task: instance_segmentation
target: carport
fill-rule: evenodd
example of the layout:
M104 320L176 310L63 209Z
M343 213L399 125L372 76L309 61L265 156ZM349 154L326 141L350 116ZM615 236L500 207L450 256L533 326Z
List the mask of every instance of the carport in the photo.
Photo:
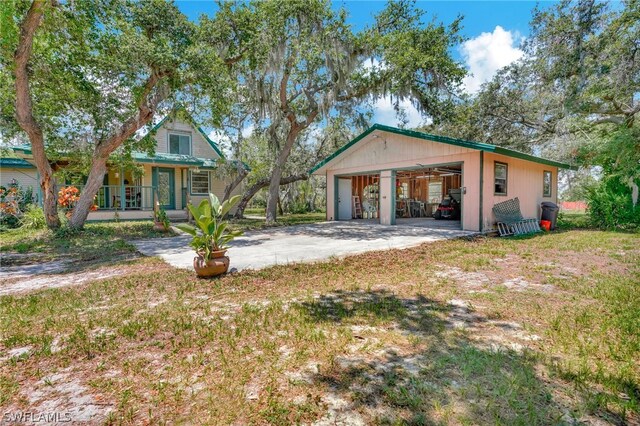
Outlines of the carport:
M489 144L474 142L376 124L316 165L310 173L326 177L327 198L327 220L373 221L382 225L409 224L420 227L455 228L471 231L484 231L492 228L495 223L492 207L499 202L518 196L522 213L525 217L538 218L540 214L540 204L546 201L557 202L557 168L572 168L569 165ZM447 213L449 220L435 220L438 212Z

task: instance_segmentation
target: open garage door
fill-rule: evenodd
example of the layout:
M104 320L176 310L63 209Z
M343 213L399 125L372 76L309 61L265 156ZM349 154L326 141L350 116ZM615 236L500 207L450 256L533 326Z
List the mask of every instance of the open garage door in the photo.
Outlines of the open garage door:
M435 228L461 229L461 221L463 205L462 189L463 175L462 163L443 166L423 167L412 170L405 170L396 172L396 195L395 206L396 224L402 224Z

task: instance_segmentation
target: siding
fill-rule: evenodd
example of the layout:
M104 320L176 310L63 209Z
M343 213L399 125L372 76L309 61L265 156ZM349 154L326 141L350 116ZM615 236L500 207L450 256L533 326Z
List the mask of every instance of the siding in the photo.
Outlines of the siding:
M37 169L19 168L7 168L3 167L0 171L0 185L8 187L13 179L15 179L21 187L32 187L35 194L38 192L39 184L37 177Z
M328 169L333 171L340 170L350 173L369 170L373 167L379 170L412 167L419 167L418 164L427 164L424 162L436 157L445 157L468 153L474 153L478 151L467 148L435 142L427 141L406 136L376 131L344 153L342 157L328 165ZM443 159L444 163L449 160Z
M483 219L484 229L491 229L495 223L495 217L492 211L494 204L517 197L520 201L521 210L524 217L535 218L540 218L540 204L544 201L551 201L557 203L557 190L558 168L541 164L490 153L484 153L484 202ZM507 187L507 196L494 195L494 165L496 161L508 164ZM543 197L543 171L552 171L551 197Z
M156 151L160 153L168 153L168 141L169 133L173 132L185 134L190 134L192 139L192 156L200 158L205 158L216 159L220 157L204 138L201 133L188 122L167 120L156 133L155 137L157 141L157 147Z

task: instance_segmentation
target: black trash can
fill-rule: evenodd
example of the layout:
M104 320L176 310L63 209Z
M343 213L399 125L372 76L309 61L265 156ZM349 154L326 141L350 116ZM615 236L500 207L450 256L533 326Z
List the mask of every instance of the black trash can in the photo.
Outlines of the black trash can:
M546 220L551 222L550 229L555 231L559 209L559 206L552 202L542 202L541 205L542 212L541 215L541 220Z

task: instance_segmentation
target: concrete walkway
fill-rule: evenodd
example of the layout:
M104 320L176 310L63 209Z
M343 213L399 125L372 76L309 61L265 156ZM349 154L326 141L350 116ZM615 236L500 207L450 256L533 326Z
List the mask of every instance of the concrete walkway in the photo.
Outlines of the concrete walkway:
M385 226L375 223L356 221L347 222L324 222L315 224L284 227L248 232L232 242L228 254L231 259L231 267L238 270L251 269L259 269L274 265L302 262L310 262L371 251L412 247L424 243L465 236L474 235L474 232L464 231L444 226L439 229L412 224L391 226ZM176 237L133 241L133 243L142 254L149 256L158 256L174 267L192 269L195 253L189 245L191 237L187 235L181 235Z

